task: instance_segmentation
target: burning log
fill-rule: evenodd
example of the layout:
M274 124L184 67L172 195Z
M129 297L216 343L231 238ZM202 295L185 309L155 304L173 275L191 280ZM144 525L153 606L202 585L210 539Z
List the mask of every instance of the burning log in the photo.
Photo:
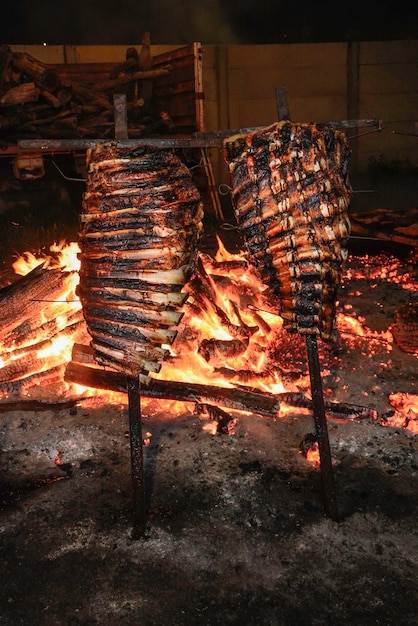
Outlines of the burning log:
M230 381L237 385L246 384L244 385L255 384L260 381L265 381L267 386L271 380L277 379L283 381L289 380L294 381L300 380L301 376L301 371L286 369L277 365L269 365L268 368L260 372L249 369L234 369L230 367L214 367L214 372L218 374L226 381Z
M44 370L45 366L45 358L42 356L38 357L33 354L27 354L19 359L14 359L0 370L0 384L7 382L13 382L17 380L22 380L30 374L37 374ZM62 360L59 354L55 358L50 356L48 360L48 367L52 369L56 366L61 364Z
M146 397L185 402L214 404L233 409L249 411L261 415L269 417L277 417L280 409L280 402L277 397L265 395L261 392L246 391L195 383L186 383L153 379L149 385L141 390L141 396ZM118 372L96 368L71 361L66 367L65 376L66 381L94 388L125 392L127 388L126 376Z
M204 384L152 379L149 385L140 390L143 397L207 404L212 405L216 404L226 408L247 411L267 417L277 417L280 411L281 403L291 407L312 410L313 406L312 400L301 393L291 393L287 392L275 394L251 387L238 386L230 387L222 387ZM111 370L96 367L92 349L88 346L80 344L75 344L72 353L72 360L68 363L65 374L66 381L94 388L126 392L127 387L125 375ZM348 403L326 401L325 406L331 417L350 420L357 419L378 419L376 411L365 406Z
M48 368L42 371L37 372L19 380L6 382L0 384L0 395L9 396L19 396L27 390L39 385L49 385L62 382L65 371L65 363L60 363L60 364L50 369Z
M86 332L80 304L76 299L74 289L79 275L74 271L65 271L58 267L47 269L48 262L52 262L51 258L38 264L32 271L0 290L0 314L3 322L0 331L1 346L0 351L0 395L18 395L26 389L41 383L62 382L66 360L62 352L65 346L71 348L75 337L84 338Z
M10 285L0 290L0 314L2 321L2 325L0 329L0 338L9 346L13 341L12 337L13 333L19 334L19 329L23 323L28 323L24 330L28 331L31 325L36 327L42 315L53 320L59 314L66 310L71 314L73 312L68 302L62 303L61 295L71 289L71 283L76 277L76 272L64 272L60 269L45 269L42 263L30 272ZM60 303L64 304L61 310L57 307Z
M49 270L45 269L42 263L26 275L0 291L0 314L2 321L2 325L0 331L0 338L5 337L9 331L33 317L34 309L34 302L55 301L62 292L62 283L65 278L65 273L58 269L54 270ZM40 308L45 308L43 304Z
M198 353L204 358L207 363L216 364L224 363L227 358L233 358L242 354L245 352L248 346L248 340L244 341L240 339L227 340L223 340L211 338L212 339L204 339L199 346Z
M221 324L230 335L235 338L242 339L248 338L258 330L257 326L249 326L245 324L239 318L240 324L238 325L233 323L224 309L212 276L208 275L202 262L202 258L199 256L194 277L190 280L188 286L194 299L194 307L198 310L209 312L217 317ZM232 357L232 352L238 348L238 343L234 349L228 348ZM228 279L228 287L232 286L231 279ZM203 348L204 353L206 348Z

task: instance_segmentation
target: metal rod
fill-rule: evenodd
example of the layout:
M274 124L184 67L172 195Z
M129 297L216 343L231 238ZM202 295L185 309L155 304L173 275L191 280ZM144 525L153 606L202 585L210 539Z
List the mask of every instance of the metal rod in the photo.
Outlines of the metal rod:
M115 138L119 140L128 139L128 126L127 103L127 99L126 94L113 94L114 111L115 131Z
M122 138L116 140L119 147L152 146L163 149L200 148L222 147L224 139L235 134L245 134L259 130L264 127L251 127L238 129L201 132L196 132L191 135L185 136L155 137L130 139ZM92 148L99 144L111 141L111 139L97 138L93 139L27 139L18 141L18 149L23 150L49 151L68 150L81 150ZM372 127L381 130L381 121L377 119L365 119L363 120L343 120L336 122L322 122L332 128L341 129L364 127Z
M325 515L335 521L338 521L338 514L333 476L332 460L331 455L326 419L319 359L318 352L317 339L315 334L307 334L306 340L312 399L314 420L318 444L320 459L320 467L325 513Z
M138 377L128 376L127 379L128 403L130 438L131 460L131 469L133 496L133 520L132 539L136 540L144 536L146 528L146 515L145 492L143 464L143 444L141 422L140 395L140 385Z

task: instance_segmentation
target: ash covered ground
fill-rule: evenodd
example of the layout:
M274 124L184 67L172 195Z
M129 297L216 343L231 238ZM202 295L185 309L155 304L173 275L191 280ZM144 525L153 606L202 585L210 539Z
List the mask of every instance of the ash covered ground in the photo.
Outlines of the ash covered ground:
M151 442L145 449L145 470L148 507L148 529L145 539L131 540L131 496L126 404L97 405L97 399L83 402L82 409L25 414L17 411L2 415L1 508L1 575L0 624L88 624L113 625L263 624L270 625L341 624L415 624L417 611L417 436L403 428L384 427L375 421L329 422L340 522L324 517L319 470L299 454L299 443L312 428L311 415L294 412L278 419L239 414L234 436L212 435L206 429L207 421L189 412L170 414L154 401L144 402L143 430L152 433ZM60 465L54 463L59 453Z

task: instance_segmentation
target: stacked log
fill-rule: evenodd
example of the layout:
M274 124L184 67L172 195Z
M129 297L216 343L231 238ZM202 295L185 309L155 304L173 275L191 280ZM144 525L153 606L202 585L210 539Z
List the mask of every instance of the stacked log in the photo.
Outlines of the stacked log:
M75 301L75 294L71 292L75 272L65 272L60 269L46 269L41 262L36 268L26 275L0 290L0 315L2 322L0 333L0 395L18 395L40 383L49 384L62 381L65 367L65 359L56 349L46 357L55 339L64 337L84 339L86 333L80 304Z
M127 49L127 60L111 72L108 80L94 83L70 81L55 68L43 63L27 53L14 51L7 45L0 46L0 143L13 144L22 139L43 138L114 138L114 118L113 95L122 92L134 94L128 100L128 133L131 138L169 133L173 124L164 112L153 112L151 100L153 80L170 72L170 66L153 69L149 49L149 36L143 38L143 50L133 55L132 49ZM142 82L146 88L147 100L137 96L141 91L138 87ZM147 63L141 66L140 61L145 55L148 59Z

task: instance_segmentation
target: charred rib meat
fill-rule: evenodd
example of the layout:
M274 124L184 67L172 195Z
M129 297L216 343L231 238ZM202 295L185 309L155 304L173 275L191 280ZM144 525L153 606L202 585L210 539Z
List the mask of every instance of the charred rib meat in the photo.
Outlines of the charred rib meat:
M88 177L80 223L79 241L81 252L80 282L78 292L98 363L139 378L146 385L149 381L148 372L157 372L168 353L166 346L172 343L176 335L175 328L182 316L180 308L188 296L181 291L193 270L202 226L203 211L199 193L192 181L190 172L175 153L144 146L132 149L118 147L110 142L89 150L87 154Z
M347 254L346 246L350 228L347 210L351 195L347 172L349 153L348 141L342 133L324 125L298 124L284 121L255 132L229 137L224 143L224 153L232 181L232 197L235 214L248 250L264 281L280 299L284 327L291 332L319 334L324 339L332 339L334 326L336 293L341 276L341 265Z

